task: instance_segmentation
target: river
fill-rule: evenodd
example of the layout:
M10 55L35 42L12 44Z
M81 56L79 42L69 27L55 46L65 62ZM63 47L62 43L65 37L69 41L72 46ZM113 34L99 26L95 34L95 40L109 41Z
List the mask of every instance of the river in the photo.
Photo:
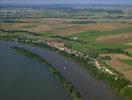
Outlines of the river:
M71 100L71 98L68 94L56 79L47 69L45 65L40 64L31 60L26 57L19 55L12 51L10 47L14 44L10 43L0 42L0 100Z
M60 71L65 78L72 83L72 84L82 96L83 98L83 100L120 100L118 96L116 96L116 95L112 89L104 82L96 79L95 78L90 76L88 72L77 63L73 61L68 59L56 52L48 49L43 49L39 48L29 45L20 43L10 42L2 42L0 43L3 47L3 45L14 46L22 47L27 49L31 51L40 55L41 56ZM65 99L55 99L58 100L65 100ZM69 100L67 98L66 100ZM30 66L29 64L28 66ZM48 98L47 100L49 100ZM53 100L55 100L54 98Z

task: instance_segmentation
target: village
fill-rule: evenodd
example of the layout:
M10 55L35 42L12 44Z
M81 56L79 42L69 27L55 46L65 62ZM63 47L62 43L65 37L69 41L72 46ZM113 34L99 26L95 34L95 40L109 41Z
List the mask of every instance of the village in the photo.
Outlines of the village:
M104 65L101 64L99 60L91 57L87 54L87 55L84 53L79 52L71 49L65 46L66 44L62 41L48 40L40 40L42 39L37 40L33 40L22 37L19 37L14 40L16 41L28 43L39 44L43 45L42 44L47 46L51 48L53 48L59 51L66 53L68 55L75 55L73 56L78 57L82 59L88 63L90 63L94 65L97 69L103 71L104 73L108 73L110 75L115 79L113 80L117 80L119 77L118 73L115 73L115 72ZM130 85L127 86L130 88L132 87L131 85Z
M58 42L53 40L45 42L48 46L53 47L59 50L60 51L66 52L68 54L72 54L76 56L76 57L80 57L84 59L85 60L90 59L92 64L93 62L97 68L103 71L108 73L114 77L116 81L117 79L116 74L109 69L104 66L101 66L98 60L94 59L95 58L90 58L89 55L85 55L84 53L78 52L74 50L72 50L66 47L65 45L66 44L62 42Z
M75 57L79 57L85 60L88 60L88 63L91 63L95 65L98 69L108 73L108 74L112 75L115 79L116 81L118 77L116 74L116 73L113 72L109 69L104 66L101 66L98 60L94 58L89 57L89 55L87 55L84 53L78 52L69 48L66 47L64 42L57 41L53 40L47 41L37 40L39 41L32 41L37 43L42 42L50 47L54 48L60 51L67 53L68 55L71 54L77 56Z

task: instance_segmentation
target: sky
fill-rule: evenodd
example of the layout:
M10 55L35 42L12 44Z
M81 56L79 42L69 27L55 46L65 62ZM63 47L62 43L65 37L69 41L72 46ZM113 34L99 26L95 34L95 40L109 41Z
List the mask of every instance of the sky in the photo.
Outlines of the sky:
M48 4L46 3L51 4L81 4L79 3L86 4L117 4L121 5L119 4L124 5L132 5L132 0L0 0L2 5L2 3L10 3L14 4L12 3L23 4L32 4L30 3L39 4Z

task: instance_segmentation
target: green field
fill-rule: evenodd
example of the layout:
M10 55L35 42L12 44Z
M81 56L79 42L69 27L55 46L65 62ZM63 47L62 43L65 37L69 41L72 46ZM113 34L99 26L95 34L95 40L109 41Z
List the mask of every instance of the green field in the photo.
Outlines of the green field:
M132 48L132 46L130 45L125 45L125 43L117 43L111 44L103 43L99 43L95 40L98 38L102 36L106 36L111 34L116 35L129 32L132 32L132 27L128 27L124 28L113 30L101 32L97 31L92 31L84 32L69 36L69 38L74 37L72 38L76 37L79 39L77 40L83 41L88 43L79 43L75 41L73 41L72 46L73 49L83 51L81 50L85 51L90 50L96 51L99 51L104 48L118 48L123 49L128 48Z
M120 61L129 65L132 66L132 60L130 59L121 59Z

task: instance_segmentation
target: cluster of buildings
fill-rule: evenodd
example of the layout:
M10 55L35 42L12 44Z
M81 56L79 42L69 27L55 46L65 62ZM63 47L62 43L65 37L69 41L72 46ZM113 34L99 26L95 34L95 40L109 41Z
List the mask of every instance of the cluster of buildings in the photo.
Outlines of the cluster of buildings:
M85 60L86 60L90 59L88 60L93 62L90 63L93 63L94 59L90 57L89 56L88 54L84 53L74 50L71 49L66 46L65 47L65 43L61 41L49 40L51 41L45 41L44 43L50 47L52 47L60 51L66 52L67 54L71 54L77 57L79 57Z
M70 50L72 49L66 47L64 42L63 42L52 40L44 42L49 46L55 48L60 51L63 51L69 54L76 54L74 55L79 56L80 52L78 54L78 52L74 50Z
M64 42L57 41L51 40L46 42L45 43L49 46L55 48L60 51L63 51L69 54L73 54L77 57L80 57L84 59L84 60L89 59L91 59L92 62L90 63L94 63L97 68L100 69L101 69L106 72L113 76L114 76L115 80L117 80L116 74L114 73L109 69L104 66L101 66L97 60L89 57L89 56L83 53L75 51L76 50L72 50L66 47Z
M107 67L103 66L101 66L101 65L96 59L95 62L97 68L102 70L103 71L108 73L113 76L116 81L117 79L117 75L109 69Z

